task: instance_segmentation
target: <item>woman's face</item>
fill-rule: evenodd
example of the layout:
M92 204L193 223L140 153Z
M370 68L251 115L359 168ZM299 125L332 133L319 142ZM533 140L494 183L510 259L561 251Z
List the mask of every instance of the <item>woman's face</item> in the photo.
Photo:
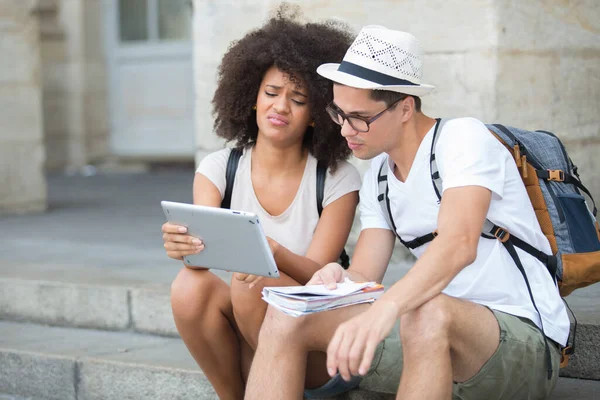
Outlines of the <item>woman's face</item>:
M288 75L273 66L265 74L260 86L256 102L256 119L259 130L259 136L263 135L270 140L285 144L294 144L302 141L305 132L311 120L310 109L308 102L308 93L304 81L296 76L297 82L291 82Z

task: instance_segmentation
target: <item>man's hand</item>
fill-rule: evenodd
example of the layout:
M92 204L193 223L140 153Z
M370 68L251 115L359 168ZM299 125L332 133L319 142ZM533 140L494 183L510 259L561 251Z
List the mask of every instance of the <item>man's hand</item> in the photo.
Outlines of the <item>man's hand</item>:
M345 322L338 327L328 347L327 354L327 367L329 375L333 377L338 371L344 380L349 381L353 375L366 375L372 363L377 345L389 334L398 318L398 311L394 302L383 300L378 300L366 311Z
M329 263L315 273L306 285L325 285L329 289L333 290L337 287L337 283L343 282L345 277L348 275L342 266L337 263Z

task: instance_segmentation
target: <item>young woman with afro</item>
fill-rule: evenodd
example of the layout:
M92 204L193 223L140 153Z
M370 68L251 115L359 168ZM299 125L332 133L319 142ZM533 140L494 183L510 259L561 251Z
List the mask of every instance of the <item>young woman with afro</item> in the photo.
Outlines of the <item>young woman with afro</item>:
M358 199L360 177L356 169L346 161L351 150L325 110L332 97L332 85L316 73L317 67L325 61L341 60L354 36L344 28L334 23L300 23L280 9L278 15L230 46L223 58L218 73L218 85L213 100L214 127L216 134L242 149L231 200L231 208L253 212L259 215L280 272L281 278L264 278L234 273L230 286L208 270L182 268L171 287L171 301L176 326L185 344L221 399L243 399L245 383L267 305L260 297L263 286L303 285L321 266L337 260L349 235ZM225 172L230 149L226 148L209 155L202 160L196 173L193 188L194 204L219 207L225 190ZM181 227L166 223L163 227L165 246L170 257L181 260L183 256L202 251L204 245L199 240L180 232ZM316 202L316 165L321 160L328 164L322 215L319 219ZM308 371L325 367L325 354L313 353L309 358ZM309 372L306 382L307 387L317 387L324 383L312 378Z

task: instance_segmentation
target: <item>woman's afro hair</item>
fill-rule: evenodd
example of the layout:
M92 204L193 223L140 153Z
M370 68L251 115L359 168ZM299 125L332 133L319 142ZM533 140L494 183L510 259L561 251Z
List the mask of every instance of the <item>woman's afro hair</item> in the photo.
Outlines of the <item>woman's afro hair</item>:
M217 87L212 101L215 133L228 141L235 141L236 147L243 147L256 142L258 129L255 113L252 108L256 103L257 94L264 75L268 69L274 66L289 76L292 81L304 80L309 97L310 112L315 124L315 128L309 127L304 138L304 144L312 155L320 161L326 162L331 168L335 169L339 160L347 159L351 152L340 132L340 127L333 122L327 114L325 107L333 98L332 82L317 74L316 70L319 65L329 62L340 62L353 39L353 35L346 25L331 21L320 23L305 23L297 22L297 13L290 15L288 6L284 4L264 26L249 33L240 40L233 42L224 56L219 67Z

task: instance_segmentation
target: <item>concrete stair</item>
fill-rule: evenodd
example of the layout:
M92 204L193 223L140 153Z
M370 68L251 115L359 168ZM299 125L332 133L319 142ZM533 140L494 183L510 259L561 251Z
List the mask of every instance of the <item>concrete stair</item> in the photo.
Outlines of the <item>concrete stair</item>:
M135 333L44 326L36 324L1 321L0 326L0 400L17 399L52 399L63 400L78 399L218 399L205 376L197 367L180 339ZM600 382L596 381L561 378L551 399L559 400L592 399L600 398ZM374 393L363 390L356 390L339 397L343 400L392 400L394 395Z

